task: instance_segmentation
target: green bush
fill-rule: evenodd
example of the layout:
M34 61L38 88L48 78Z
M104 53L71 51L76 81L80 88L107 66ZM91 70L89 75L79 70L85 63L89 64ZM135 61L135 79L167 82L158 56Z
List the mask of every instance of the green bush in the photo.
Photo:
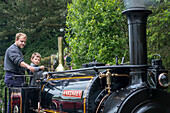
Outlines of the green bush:
M3 111L4 107L4 98L5 100L4 96L5 92L4 94L5 86L4 79L5 75L3 63L3 59L4 58L0 57L0 110Z
M123 11L123 4L121 1L115 0L74 0L71 2L73 3L68 5L68 12L66 24L67 26L67 31L66 35L67 39L66 39L69 44L71 51L70 51L73 58L73 67L76 68L81 67L81 63L86 63L95 58L98 62L102 62L108 64L115 64L115 57L116 55L120 58L124 56L128 57L128 49L127 24L125 17L121 12ZM121 59L119 59L120 63Z

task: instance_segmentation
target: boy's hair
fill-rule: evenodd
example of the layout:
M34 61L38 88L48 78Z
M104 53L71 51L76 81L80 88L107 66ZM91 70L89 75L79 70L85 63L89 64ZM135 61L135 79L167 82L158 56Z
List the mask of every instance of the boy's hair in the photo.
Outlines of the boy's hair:
M27 38L27 35L24 33L17 33L15 37L17 40L22 36L25 38Z
M31 57L33 59L35 56L40 58L41 60L41 56L38 52L34 52Z

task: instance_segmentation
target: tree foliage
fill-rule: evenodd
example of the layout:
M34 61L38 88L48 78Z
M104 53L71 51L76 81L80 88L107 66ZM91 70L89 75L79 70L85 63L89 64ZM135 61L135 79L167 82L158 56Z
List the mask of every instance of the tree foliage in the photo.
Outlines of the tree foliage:
M27 34L28 38L27 44L25 48L24 49L25 58L28 62L30 59L30 57L33 52L38 52L44 56L48 56L54 53L57 53L58 45L57 41L58 43L57 37L61 35L59 31L60 28L65 27L65 23L67 11L66 10L67 2L72 1L70 0L20 0L3 0L5 1L0 1L1 9L0 15L2 18L0 30L0 43L2 43L1 47L0 47L2 51L0 55L4 55L4 52L8 46L14 42L14 38L16 33L19 32L23 32Z
M170 16L169 8L168 4L170 3L169 1L162 2L164 1L161 1L157 3L159 4L152 5L150 8L151 11L152 9L152 15L149 16L148 21L147 35L148 39L147 38L148 44L148 55L150 60L154 54L160 54L162 57L163 63L166 68L170 70L170 39L169 32L170 26L169 28L170 22L169 20Z
M127 32L127 28L126 21L122 15L122 13L121 15L123 5L121 1L115 0L73 0L71 5L70 3L68 6L68 12L66 26L67 24L67 35L66 33L67 41L71 49L71 54L73 58L74 67L80 67L82 63L88 62L94 58L99 62L107 63L111 64L115 64L115 57L117 54L119 58L127 55L128 48L127 43L128 43Z
M0 110L1 110L5 107L3 106L5 101L4 95L6 93L4 92L5 86L4 79L5 75L5 71L3 69L3 59L4 58L0 57Z
M114 64L115 62L115 55L119 55L119 58L126 56L126 61L128 58L128 40L127 36L128 32L127 27L127 19L120 13L124 10L122 2L118 0L87 0L89 1L83 0L73 0L72 4L68 5L67 26L68 27L66 37L67 35L67 40L70 46L72 55L74 59L73 58L73 63L76 63L75 67L80 67L81 63L89 62L89 58L90 59L96 58L99 62ZM169 36L169 16L168 1L161 1L157 0L159 1L154 2L154 5L150 6L150 10L152 10L153 14L149 16L147 28L148 55L148 62L149 64L151 59L154 54L161 54L165 66L168 68L170 67L170 54L166 52L168 51L170 46L169 41L170 43ZM153 4L150 0L150 5Z

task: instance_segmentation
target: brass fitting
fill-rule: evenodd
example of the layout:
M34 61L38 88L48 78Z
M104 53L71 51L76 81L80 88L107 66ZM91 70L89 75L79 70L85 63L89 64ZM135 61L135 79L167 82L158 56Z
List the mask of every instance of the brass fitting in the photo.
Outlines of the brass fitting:
M111 76L113 76L110 71L110 69L107 69L107 73L105 74L100 73L99 76L100 80L101 79L105 77L106 77L106 82L107 86L106 88L108 91L108 95L111 91L110 92L111 88L110 85L111 87Z
M63 55L63 37L58 37L58 56L59 54L58 58L59 62L58 67L54 70L57 71L64 71L65 69L64 70L63 60L64 62Z

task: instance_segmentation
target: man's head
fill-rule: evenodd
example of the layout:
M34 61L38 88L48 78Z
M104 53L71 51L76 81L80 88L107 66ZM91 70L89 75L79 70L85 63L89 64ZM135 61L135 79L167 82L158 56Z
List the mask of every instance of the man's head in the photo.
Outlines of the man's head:
M27 38L26 34L22 33L17 33L15 39L15 45L19 47L20 48L24 48L24 47L26 43Z
M41 55L37 52L35 52L34 54L33 52L31 59L32 63L35 63L33 64L38 65L39 64L41 59Z

